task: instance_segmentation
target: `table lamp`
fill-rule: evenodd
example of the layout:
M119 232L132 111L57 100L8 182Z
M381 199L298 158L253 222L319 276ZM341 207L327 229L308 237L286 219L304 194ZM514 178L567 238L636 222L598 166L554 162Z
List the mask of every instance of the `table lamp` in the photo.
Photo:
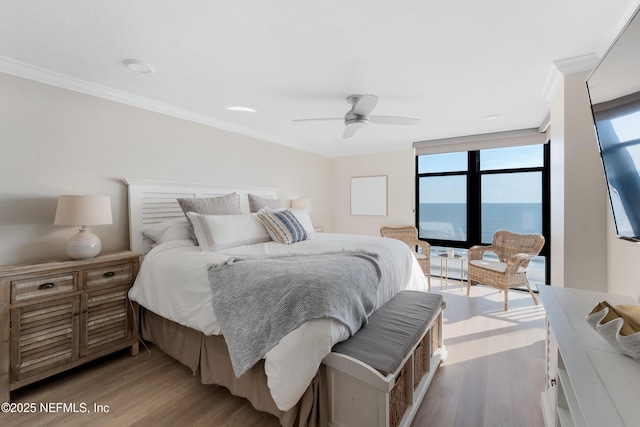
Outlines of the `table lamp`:
M112 217L110 200L110 196L65 195L60 195L58 201L56 213L54 221L54 225L72 225L81 226L78 233L72 237L67 246L67 254L74 259L86 259L96 257L100 252L102 247L101 242L99 237L90 231L88 225L95 225L112 224Z
M292 209L299 209L304 208L309 212L311 212L311 204L310 199L306 198L302 198L300 199L296 199L292 200L291 205Z

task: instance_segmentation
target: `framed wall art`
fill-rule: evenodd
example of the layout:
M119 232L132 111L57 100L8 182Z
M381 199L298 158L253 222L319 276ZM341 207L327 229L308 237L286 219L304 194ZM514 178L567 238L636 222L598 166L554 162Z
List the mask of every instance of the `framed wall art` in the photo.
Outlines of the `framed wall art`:
M387 175L383 176L377 176L355 177L351 177L351 215L387 216Z

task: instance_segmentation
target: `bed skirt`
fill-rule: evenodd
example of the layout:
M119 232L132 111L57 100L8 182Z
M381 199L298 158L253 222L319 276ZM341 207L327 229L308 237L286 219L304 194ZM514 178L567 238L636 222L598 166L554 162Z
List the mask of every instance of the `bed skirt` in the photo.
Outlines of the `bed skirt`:
M140 331L142 338L152 342L167 354L189 368L196 376L199 372L202 384L212 384L224 386L233 394L248 399L255 409L275 415L284 427L323 427L327 425L327 416L326 375L325 366L321 365L311 383L298 403L288 411L280 411L274 402L267 385L267 378L264 372L264 360L260 361L239 378L235 378L226 344L222 336L207 336L196 330L178 324L141 307L141 326Z

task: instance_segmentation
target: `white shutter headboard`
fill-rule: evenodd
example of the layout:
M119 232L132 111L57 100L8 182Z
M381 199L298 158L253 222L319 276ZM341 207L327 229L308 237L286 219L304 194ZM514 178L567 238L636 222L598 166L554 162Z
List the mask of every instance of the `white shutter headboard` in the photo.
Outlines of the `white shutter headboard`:
M223 196L234 192L239 194L241 213L249 213L248 193L267 198L278 198L278 188L274 187L220 185L204 183L123 178L128 187L130 250L140 253L145 254L150 250L151 241L143 236L142 230L145 226L172 219L183 217L184 214L177 201L178 198L194 198Z

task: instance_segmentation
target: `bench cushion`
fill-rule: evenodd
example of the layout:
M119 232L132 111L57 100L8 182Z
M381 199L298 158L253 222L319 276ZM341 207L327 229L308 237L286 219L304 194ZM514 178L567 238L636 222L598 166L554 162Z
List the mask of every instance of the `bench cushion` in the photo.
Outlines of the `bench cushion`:
M367 323L354 335L347 340L334 345L332 351L350 356L365 363L385 375L395 373L404 359L424 334L431 321L436 317L443 305L443 295L414 291L401 291L371 315Z

